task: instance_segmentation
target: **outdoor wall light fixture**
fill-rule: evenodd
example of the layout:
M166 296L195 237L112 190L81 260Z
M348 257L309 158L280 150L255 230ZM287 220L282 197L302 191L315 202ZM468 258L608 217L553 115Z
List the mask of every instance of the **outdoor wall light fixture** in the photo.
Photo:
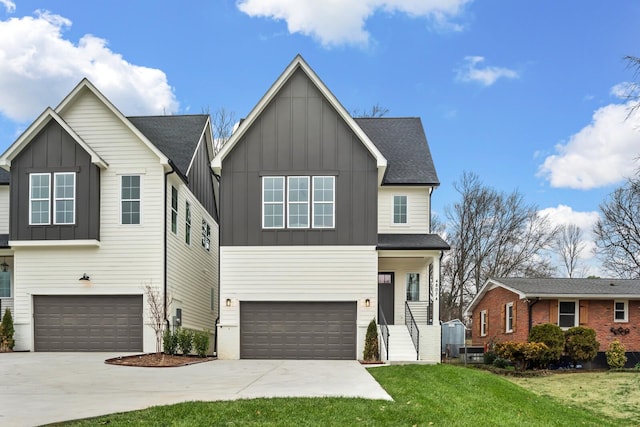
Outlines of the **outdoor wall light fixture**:
M3 258L3 262L0 266L2 268L2 272L7 272L8 270L9 264L6 263L6 258Z
M370 307L371 303L370 299L368 298L366 299L365 300L365 305L366 307Z
M232 302L230 298L227 298L225 304L226 302L226 307L231 307L231 304Z
M90 281L90 277L86 274L88 273L84 273L80 279L79 280L79 281L84 282L88 282Z

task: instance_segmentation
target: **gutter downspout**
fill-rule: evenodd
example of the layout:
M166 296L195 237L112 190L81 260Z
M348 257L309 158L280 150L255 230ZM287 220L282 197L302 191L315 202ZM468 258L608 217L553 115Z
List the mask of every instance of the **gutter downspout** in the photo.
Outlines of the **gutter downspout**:
M168 212L167 200L168 180L168 176L176 172L175 164L170 160L169 161L170 171L165 172L164 187L164 202L165 206L164 213L164 231L163 235L164 241L163 249L164 253L163 279L164 311L165 325L168 331L170 324L168 317L168 299L167 292L168 286L167 282L168 272L168 251L167 247L168 243L167 224Z
M221 220L221 213L219 208L218 201L215 197L215 190L214 192L214 201L217 214L218 224L218 240L217 245L218 251L217 264L218 304L218 315L215 321L214 348L214 353L217 358L218 332L218 327L220 320L221 301L220 294L220 248ZM220 183L221 177L214 172L212 170L211 172L218 184L218 192L220 192Z
M537 300L531 301L529 302L528 307L528 331L530 334L532 327L532 307L541 300L540 299L539 297L535 299Z

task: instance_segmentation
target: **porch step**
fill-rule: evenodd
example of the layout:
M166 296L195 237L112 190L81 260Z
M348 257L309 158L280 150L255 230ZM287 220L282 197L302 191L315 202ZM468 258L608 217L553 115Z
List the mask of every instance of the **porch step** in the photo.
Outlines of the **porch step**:
M417 358L417 354L407 327L404 325L389 325L389 363L396 362L415 361Z

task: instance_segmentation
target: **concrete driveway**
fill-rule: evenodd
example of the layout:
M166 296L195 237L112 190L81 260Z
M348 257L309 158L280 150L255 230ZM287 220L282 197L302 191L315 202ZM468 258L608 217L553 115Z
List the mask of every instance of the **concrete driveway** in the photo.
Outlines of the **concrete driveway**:
M108 353L1 353L0 358L0 425L15 426L30 426L95 416L187 401L207 401L245 399L263 397L305 397L338 396L391 400L391 398L357 361L240 360L236 361L213 361L175 368L139 368L104 364L105 359L123 355Z

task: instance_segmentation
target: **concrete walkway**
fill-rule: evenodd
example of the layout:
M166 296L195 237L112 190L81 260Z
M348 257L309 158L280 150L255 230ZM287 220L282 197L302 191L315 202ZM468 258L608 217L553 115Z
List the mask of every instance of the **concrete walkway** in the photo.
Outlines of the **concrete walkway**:
M147 408L151 406L170 404L187 401L207 401L245 399L263 397L305 397L338 396L391 400L391 398L357 361L240 360L236 361L213 361L175 368L139 368L104 364L105 359L123 355L108 353L1 353L0 358L0 426L29 426Z

